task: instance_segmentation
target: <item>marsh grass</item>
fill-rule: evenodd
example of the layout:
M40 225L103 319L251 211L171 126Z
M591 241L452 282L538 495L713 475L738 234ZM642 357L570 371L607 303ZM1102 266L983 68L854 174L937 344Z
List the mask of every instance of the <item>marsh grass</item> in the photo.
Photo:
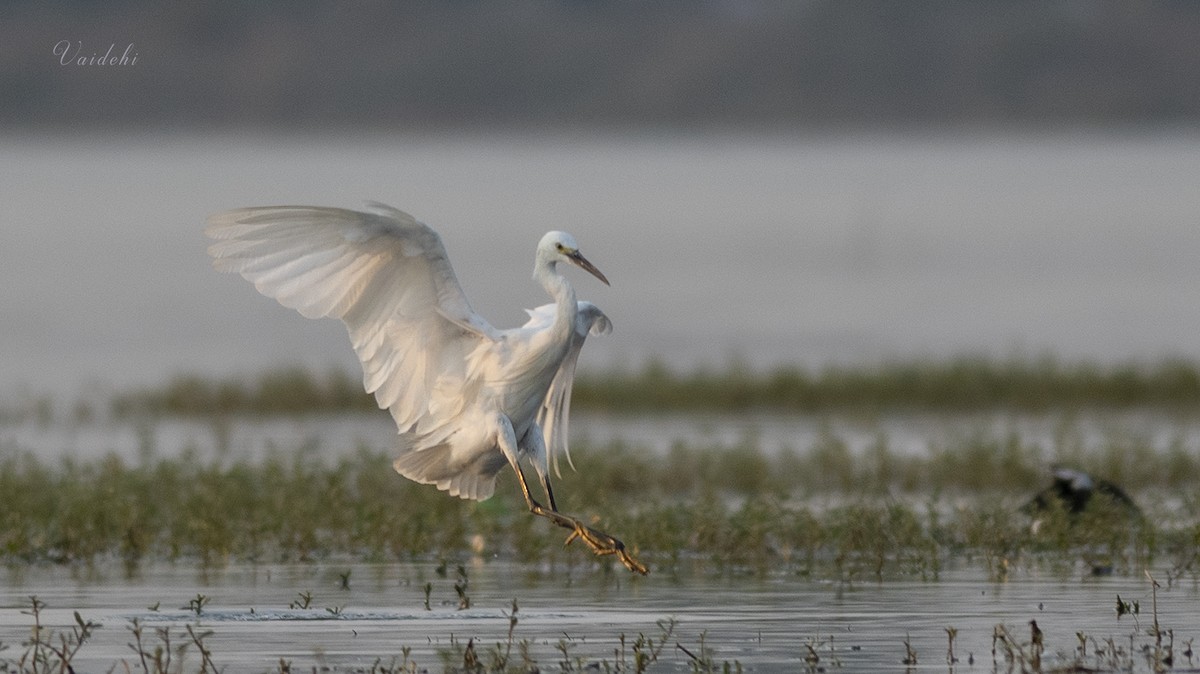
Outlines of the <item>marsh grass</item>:
M637 370L616 369L580 373L574 386L573 403L576 409L638 412L768 410L809 413L838 411L873 412L899 410L958 412L1000 409L1027 411L1097 408L1161 408L1193 414L1200 410L1200 364L1181 359L1111 365L1083 362L1067 363L1051 358L998 360L980 357L960 357L940 361L922 360L861 366L831 366L818 370L790 366L758 371L736 362L718 369L704 368L682 373L654 360ZM123 392L113 399L109 412L121 418L139 415L221 416L231 414L266 415L375 410L374 400L363 392L358 375L335 369L320 374L296 367L265 372L254 379L236 378L217 379L181 374L162 387ZM17 416L51 417L55 406L48 399L35 399L0 413L0 420ZM82 401L69 407L74 418L95 416L94 401Z
M75 623L65 629L56 630L43 623L42 613L46 606L37 596L30 596L30 609L21 612L30 617L32 622L31 636L22 645L24 649L19 657L10 664L0 660L0 669L14 668L23 672L65 673L74 671L71 664L75 657L99 625L82 617L78 611L73 613Z
M1065 420L1049 447L1010 432L979 431L936 438L922 455L894 451L883 433L869 447L854 449L829 426L808 446L764 449L752 436L733 446L677 443L664 452L619 441L598 445L573 441L578 469L556 482L560 506L614 532L660 567L675 568L702 563L724 571L788 568L807 574L856 577L901 572L935 578L947 556L981 557L998 576L1023 559L1085 556L1098 567L1129 568L1136 559L1167 554L1181 574L1196 573L1200 531L1200 454L1182 439L1165 448L1135 434L1109 430L1100 444L1080 438L1070 424L1071 408L1147 406L1194 414L1200 407L1200 368L1184 360L1106 368L1048 360L1004 362L965 358L943 362L887 364L872 368L784 369L759 374L743 367L680 374L653 363L638 371L582 376L575 390L575 407L618 411L771 409L786 412L876 413L883 410L1057 409ZM84 564L116 557L132 572L147 559L194 560L207 567L234 561L316 560L338 556L361 561L503 555L521 562L578 565L596 561L575 547L563 550L558 532L526 514L511 473L503 472L495 499L479 504L462 502L395 476L386 453L365 449L332 460L320 458L319 447L247 460L218 437L217 459L157 458L152 431L146 431L139 460L43 461L21 452L0 450L0 560ZM162 388L117 395L109 412L149 430L162 415L210 416L217 436L232 418L377 409L354 378L336 370L321 376L292 368L266 374L253 381L180 377ZM1045 466L1056 460L1119 482L1142 503L1149 516L1137 526L1099 510L1074 519L1061 512L1045 514L1036 537L1017 508L1045 483ZM52 405L31 404L39 419L53 423Z
M882 438L867 461L856 459L836 436L827 433L808 452L765 452L749 444L731 448L676 445L666 455L622 443L578 448L575 472L567 471L555 485L560 507L616 534L661 572L786 573L850 580L900 575L935 579L948 560L981 560L996 578L1023 564L1070 566L1081 561L1096 569L1123 572L1153 558L1169 560L1173 577L1200 577L1200 502L1174 494L1196 494L1196 457L1175 448L1164 453L1105 446L1097 454L1075 454L1081 468L1128 467L1128 474L1099 473L1120 481L1141 503L1146 516L1138 521L1095 507L1079 516L1053 511L1042 513L1036 533L1019 507L1039 489L1047 450L1012 437L973 436L923 456L894 455ZM131 575L147 561L186 561L210 569L234 562L445 560L498 557L555 568L611 568L578 545L564 548L562 532L526 512L513 475L502 472L495 497L485 503L464 502L395 475L388 454L364 449L338 459L312 460L312 452L273 453L258 459L153 458L41 461L26 453L0 453L0 560L8 564L47 563L87 566L119 559ZM1110 460L1115 451L1133 451L1136 466ZM462 577L460 603L470 603L467 579Z
M1139 609L1135 604L1132 608L1117 596L1116 619L1119 623L1126 614L1134 617L1133 629L1121 638L1113 637L1097 638L1080 631L1075 632L1076 645L1072 651L1049 651L1047 636L1034 619L1027 622L1028 641L1020 637L1021 630L1004 623L996 624L992 630L992 671L1021 672L1137 672L1139 661L1149 672L1183 671L1196 672L1190 640L1183 642L1185 648L1177 654L1175 644L1175 630L1159 623L1158 592L1161 586L1147 571L1145 575L1151 589L1152 603L1149 626L1144 626L1138 621Z

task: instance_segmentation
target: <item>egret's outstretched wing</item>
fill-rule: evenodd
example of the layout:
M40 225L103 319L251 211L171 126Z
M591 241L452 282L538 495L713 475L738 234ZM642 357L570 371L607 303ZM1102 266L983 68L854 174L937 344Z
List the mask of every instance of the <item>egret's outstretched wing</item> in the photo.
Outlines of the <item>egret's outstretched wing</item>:
M374 212L307 206L287 206L238 209L212 216L204 233L216 241L209 248L216 270L240 273L262 293L310 318L333 317L343 320L364 371L364 388L375 396L379 405L390 410L401 432L407 431L438 406L437 414L451 413L444 401L433 401L436 388L464 378L465 356L483 340L496 339L496 331L471 308L455 276L438 234L405 213L382 205L373 205Z
M586 337L590 334L597 335L609 334L612 329L611 321L596 305L586 301L579 301L575 327L567 352L550 386L536 419L543 430L547 449L556 474L561 477L558 462L559 453L565 455L569 464L573 468L568 445L568 421L573 383L577 362ZM530 319L523 328L539 329L548 326L553 322L555 314L555 304L547 304L528 311Z

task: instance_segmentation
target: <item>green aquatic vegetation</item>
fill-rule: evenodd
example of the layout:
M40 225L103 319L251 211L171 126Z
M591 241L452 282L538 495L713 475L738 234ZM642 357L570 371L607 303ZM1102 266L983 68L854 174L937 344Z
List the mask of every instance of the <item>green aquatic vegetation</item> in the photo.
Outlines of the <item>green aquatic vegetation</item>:
M458 610L465 610L471 608L471 601L467 591L469 583L469 577L464 565L458 565L456 579L454 585L454 589L458 598Z
M805 651L802 659L805 664L804 671L813 674L826 671L830 668L841 668L843 664L837 653L833 636L829 634L828 638L808 637L803 644Z
M901 661L901 663L909 667L917 666L918 662L918 656L911 643L911 635L906 632L903 643L905 654Z
M654 360L637 370L581 371L574 387L573 406L577 409L639 412L772 410L807 413L841 411L873 413L885 410L917 410L955 412L1000 409L1025 410L1143 407L1169 409L1194 414L1200 402L1200 363L1175 358L1152 363L1101 364L1085 362L1063 362L1051 357L1003 360L967 356L941 360L896 361L853 366L837 365L816 369L787 366L755 371L736 361L720 369L702 368L683 373ZM217 417L233 414L264 415L374 411L374 400L363 392L358 375L339 370L316 373L297 367L260 373L256 378L237 377L213 379L195 375L178 376L161 387L119 393L109 405L110 413L119 417L175 415ZM54 402L46 400L0 411L0 419L35 418L46 420L54 416ZM96 416L89 403L75 404L74 420Z
M640 674L659 659L662 654L664 648L671 639L678 624L676 620L672 618L656 621L659 632L656 638L640 632L631 645L632 665L633 671ZM617 658L616 662L618 670L629 671L626 658L626 635L622 633L619 637L620 647L617 652Z
M958 658L955 654L955 643L958 631L956 627L947 627L945 630L947 635L948 643L946 658L946 663L952 666L958 662Z
M188 604L184 608L194 613L198 618L202 613L204 607L211 601L211 597L201 594L197 594L197 596L189 600Z
M337 368L320 375L296 366L266 372L249 381L242 378L211 379L196 375L177 376L160 388L123 393L115 396L109 407L115 416L156 415L218 416L237 413L259 415L297 414L319 411L326 412L367 411L376 409L373 399L363 392L360 378Z
M935 578L947 557L983 558L995 577L1003 577L1014 565L1083 559L1094 568L1121 572L1159 554L1170 561L1172 578L1200 575L1200 501L1194 499L1196 478L1175 477L1177 498L1151 482L1181 461L1182 448L1140 452L1136 470L1115 476L1144 506L1141 520L1116 515L1100 500L1079 516L1051 508L1034 520L1019 509L1041 485L1048 451L1011 434L975 434L944 440L928 454L900 455L881 436L863 457L857 457L833 431L825 431L807 451L764 451L748 439L732 448L678 443L663 454L627 443L577 447L575 471L566 470L556 484L561 508L580 513L590 525L620 530L630 546L667 572L698 564L723 572L767 574L778 570L859 580L898 574ZM396 475L386 452L360 451L330 459L305 448L292 453L275 450L258 459L181 457L44 461L19 452L0 454L0 560L10 565L40 562L87 565L118 560L131 575L147 560L191 561L207 569L234 561L271 562L337 560L370 561L499 557L560 568L607 568L607 560L594 560L574 545L563 548L563 533L528 515L512 474L502 473L494 499L480 503L462 501ZM1111 452L1108 443L1092 453L1075 454L1082 468L1095 471ZM1142 441L1114 435L1113 448Z
M1028 620L1028 641L1016 635L1019 631L1003 623L994 625L992 637L992 658L993 670L1032 672L1048 671L1063 672L1136 672L1139 655L1149 672L1169 671L1182 662L1175 660L1175 630L1160 624L1158 608L1158 582L1147 572L1145 576L1151 591L1151 624L1145 630L1139 620L1141 610L1137 602L1127 602L1117 595L1115 616L1118 624L1125 615L1133 616L1133 630L1121 641L1114 637L1098 639L1080 631L1074 632L1075 646L1072 651L1055 653L1051 664L1042 659L1051 660L1048 637L1035 620ZM1187 661L1187 671L1192 671L1191 639L1184 641L1184 650L1180 653Z
M221 670L214 662L212 652L206 641L215 633L197 623L184 625L185 640L169 626L157 627L149 632L137 618L133 618L127 626L133 641L128 644L129 649L134 652L143 672L147 674L170 674L195 671L201 674L215 674ZM200 655L199 669L186 669L188 651L193 648ZM116 671L119 666L125 671L131 671L130 663L123 660L112 665L111 671ZM17 670L24 674L25 670Z
M699 643L694 652L680 643L676 642L676 649L683 653L688 658L690 670L695 674L713 674L717 672L723 672L727 673L736 672L740 674L743 670L740 662L721 661L719 666L717 662L715 652L707 643L707 634L702 632L699 637Z
M78 611L73 612L74 624L67 629L56 631L43 623L42 612L47 605L35 596L30 596L30 610L21 611L26 615L31 616L32 623L31 636L21 644L25 650L11 666L14 671L36 674L40 672L65 674L74 671L71 663L95 630L100 627L97 623L84 619ZM0 670L6 671L10 669L9 663L0 660Z
M835 566L841 578L849 579L867 574L881 579L890 569L909 571L920 567L922 551L927 549L926 532L914 510L898 504L879 504L861 503L830 509L825 519L825 529L832 545Z
M934 443L924 464L929 486L937 488L954 488L974 492L994 491L998 488L1026 488L1045 480L1045 463L1044 448L1026 441L1014 432L999 436L975 430L967 436Z
M313 597L311 590L307 590L302 592L298 593L298 600L289 603L289 608L305 610L311 608Z

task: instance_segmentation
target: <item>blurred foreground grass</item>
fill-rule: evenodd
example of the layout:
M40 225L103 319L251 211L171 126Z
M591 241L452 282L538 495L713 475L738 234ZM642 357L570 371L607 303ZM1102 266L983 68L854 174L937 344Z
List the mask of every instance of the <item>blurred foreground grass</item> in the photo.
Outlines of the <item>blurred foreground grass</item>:
M636 371L584 372L577 379L572 403L578 409L643 412L722 410L768 410L794 412L910 410L960 412L987 409L1037 410L1094 407L1153 407L1200 412L1200 365L1186 360L1167 360L1154 364L1098 365L1084 362L1069 364L1050 358L1005 361L966 357L942 361L915 361L856 367L828 367L818 371L789 366L759 373L735 364L720 370L699 369L685 374L653 362ZM375 409L374 399L364 394L358 376L338 370L319 375L299 368L267 372L251 382L240 378L216 380L199 376L179 376L164 387L121 393L112 401L111 412L119 417L142 413L198 416L233 413L266 415Z
M882 441L864 457L854 457L836 437L827 436L803 453L764 452L753 446L717 449L676 446L665 454L620 444L576 448L577 472L567 471L555 485L561 508L621 537L656 572L782 572L841 579L913 574L934 579L944 564L963 559L981 561L998 577L1018 565L1087 563L1099 568L1135 570L1155 559L1168 565L1175 575L1200 575L1199 457L1182 449L1163 452L1114 444L1094 454L1074 456L1080 466L1121 481L1147 514L1137 522L1099 506L1074 519L1059 510L1046 514L1036 533L1019 507L1045 484L1043 452L1016 439L970 439L921 457L895 455ZM565 532L526 512L511 471L503 471L494 499L480 503L462 501L394 474L386 453L362 449L334 462L313 459L311 452L281 453L254 460L163 458L42 461L23 453L0 454L0 560L9 564L58 563L81 565L122 562L132 574L144 562L167 560L217 567L235 561L353 560L370 562L498 557L536 565L610 566L577 544L562 548Z

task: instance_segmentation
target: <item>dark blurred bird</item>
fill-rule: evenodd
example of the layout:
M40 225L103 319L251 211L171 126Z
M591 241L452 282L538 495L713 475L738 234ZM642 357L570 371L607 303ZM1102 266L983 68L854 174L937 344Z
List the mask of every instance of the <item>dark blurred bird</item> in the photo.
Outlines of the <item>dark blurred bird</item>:
M1040 492L1021 509L1025 512L1034 516L1059 507L1073 517L1080 515L1093 503L1102 503L1135 518L1140 516L1140 510L1128 495L1117 485L1109 481L1095 478L1085 472L1058 465L1052 467L1053 483Z

